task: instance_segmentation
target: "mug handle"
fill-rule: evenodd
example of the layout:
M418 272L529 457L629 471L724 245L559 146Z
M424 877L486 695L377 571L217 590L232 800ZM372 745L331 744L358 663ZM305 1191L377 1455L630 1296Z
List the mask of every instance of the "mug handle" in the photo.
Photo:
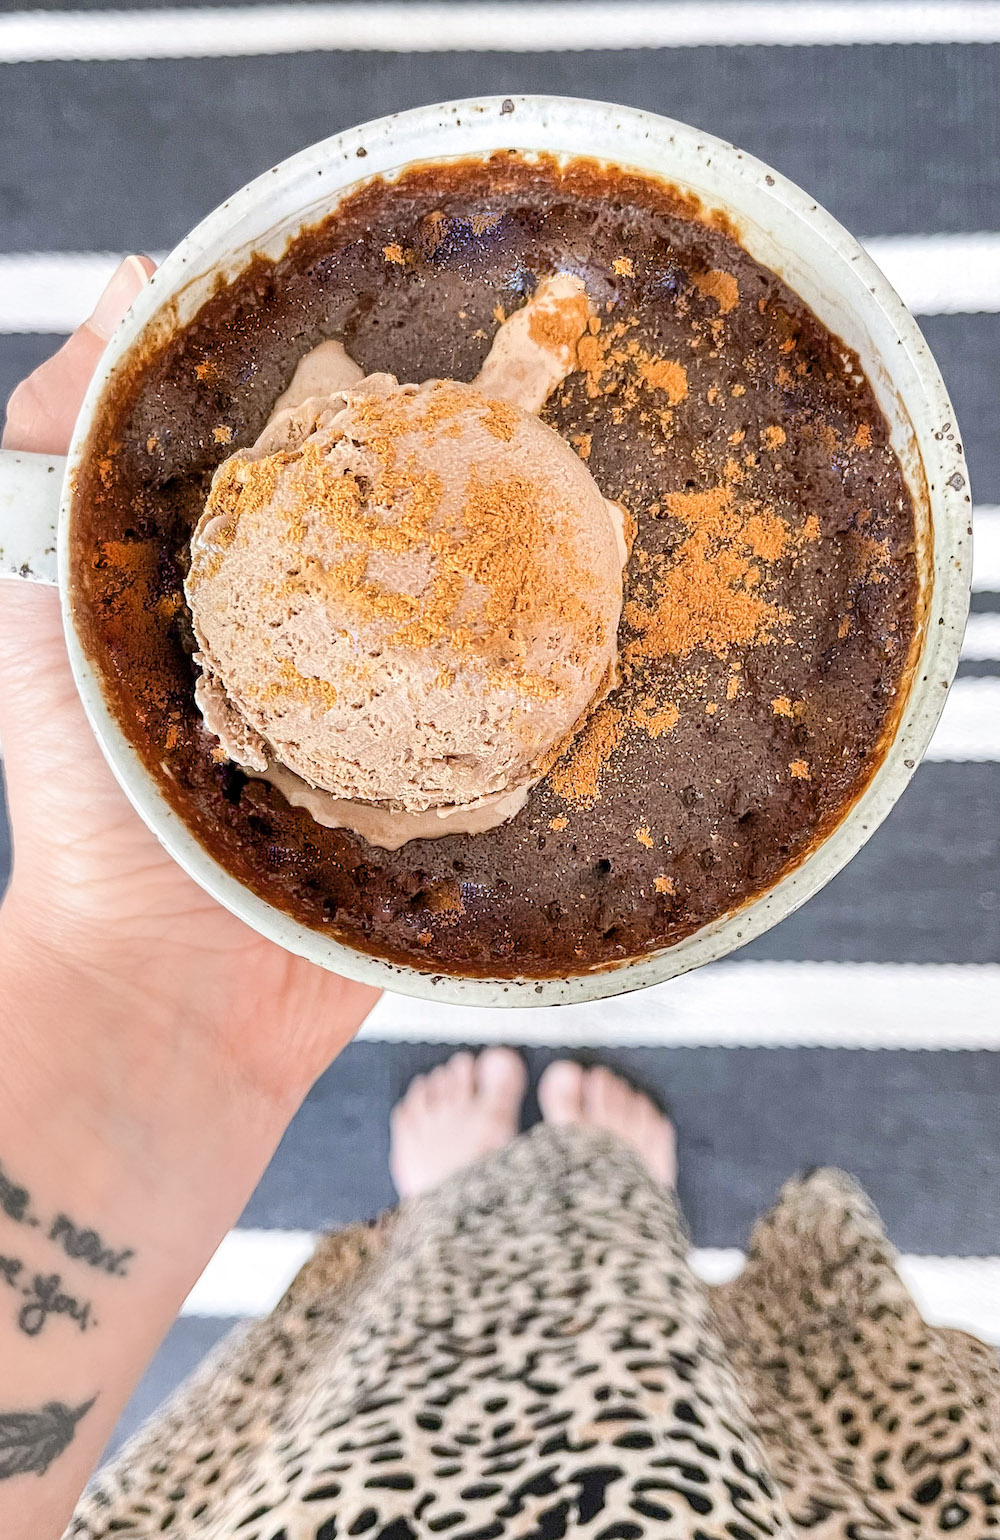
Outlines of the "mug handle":
M57 530L61 497L67 462L66 458L0 450L0 579L13 577L50 585L57 585Z

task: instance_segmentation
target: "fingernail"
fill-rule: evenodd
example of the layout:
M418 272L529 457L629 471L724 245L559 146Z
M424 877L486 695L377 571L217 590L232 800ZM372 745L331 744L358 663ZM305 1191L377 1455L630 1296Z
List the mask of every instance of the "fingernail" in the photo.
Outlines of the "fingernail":
M138 256L131 255L119 266L101 295L87 323L90 329L105 341L109 339L128 310L138 293L147 281L147 272Z

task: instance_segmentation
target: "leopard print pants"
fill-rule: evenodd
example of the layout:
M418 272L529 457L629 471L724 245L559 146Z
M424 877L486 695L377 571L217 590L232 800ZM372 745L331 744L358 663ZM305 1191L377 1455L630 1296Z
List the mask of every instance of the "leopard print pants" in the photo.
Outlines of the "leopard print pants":
M742 1276L722 1289L706 1290L687 1267L687 1241L674 1202L622 1144L607 1134L542 1127L371 1228L358 1226L324 1240L272 1316L237 1332L91 1485L67 1533L76 1540L136 1536L173 1540L424 1540L556 1540L569 1534L595 1540L780 1540L801 1534L827 1540L958 1533L974 1540L1000 1535L1000 1375L995 1355L970 1337L926 1327L893 1268L893 1254L871 1205L847 1177L828 1170L787 1185L776 1208L757 1227Z

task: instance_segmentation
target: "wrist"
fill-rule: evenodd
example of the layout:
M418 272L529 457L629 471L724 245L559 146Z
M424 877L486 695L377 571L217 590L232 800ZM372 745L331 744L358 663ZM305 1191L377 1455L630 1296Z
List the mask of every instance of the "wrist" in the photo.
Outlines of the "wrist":
M176 1192L213 1188L221 1210L240 1209L295 1111L297 1097L277 1097L259 1088L220 1054L209 1022L188 1002L167 1001L144 989L142 976L109 961L104 943L60 953L38 927L32 909L22 909L19 893L12 891L0 914L0 1051L6 1068L0 1084L0 1127L42 1116L46 1159L53 1167L73 1169L81 1142L86 1145L95 1184L131 1182L138 1193L170 1199Z

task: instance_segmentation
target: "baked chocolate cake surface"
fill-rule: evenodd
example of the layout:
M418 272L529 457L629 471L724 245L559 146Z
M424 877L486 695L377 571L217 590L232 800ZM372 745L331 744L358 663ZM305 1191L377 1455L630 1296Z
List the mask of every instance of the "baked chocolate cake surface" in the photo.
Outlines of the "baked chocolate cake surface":
M370 181L274 262L259 258L124 380L95 433L90 471L78 484L73 524L82 629L120 720L171 801L210 852L252 890L302 921L374 954L438 973L554 977L620 962L675 942L769 887L835 825L877 768L898 709L918 616L914 513L882 414L854 356L779 279L748 256L729 229L662 184L582 160L565 165L505 153ZM219 461L256 438L304 352L335 336L366 372L387 371L404 381L475 376L499 324L555 271L581 276L596 312L573 373L542 413L586 461L604 495L623 504L635 526L619 640L621 681L510 823L485 833L412 841L393 853L317 824L268 785L222 762L194 704L195 646L182 589L190 539Z

